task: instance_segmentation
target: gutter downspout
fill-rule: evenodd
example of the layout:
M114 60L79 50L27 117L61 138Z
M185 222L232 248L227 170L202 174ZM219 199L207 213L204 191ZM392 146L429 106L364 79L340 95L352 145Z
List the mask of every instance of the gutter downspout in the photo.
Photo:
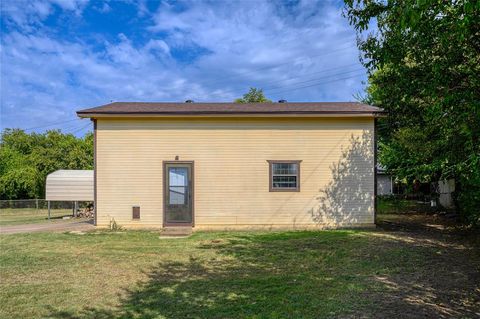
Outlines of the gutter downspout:
M94 226L97 226L97 120L93 118L92 117L94 132Z
M377 118L374 118L374 134L373 139L374 139L373 143L374 151L374 224L377 224Z

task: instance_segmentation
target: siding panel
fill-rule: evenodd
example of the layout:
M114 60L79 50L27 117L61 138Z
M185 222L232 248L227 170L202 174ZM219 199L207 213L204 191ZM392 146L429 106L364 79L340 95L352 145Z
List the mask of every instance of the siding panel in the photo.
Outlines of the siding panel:
M278 226L373 224L373 119L365 118L346 119L334 118L319 119L305 118L251 119L173 119L98 119L97 134L97 225L107 225L112 217L121 225L161 226L163 222L163 190L162 161L173 161L177 155L181 161L195 161L195 227L274 225ZM268 160L301 160L301 192L269 192ZM142 211L141 220L132 222L131 210L133 205L139 205Z

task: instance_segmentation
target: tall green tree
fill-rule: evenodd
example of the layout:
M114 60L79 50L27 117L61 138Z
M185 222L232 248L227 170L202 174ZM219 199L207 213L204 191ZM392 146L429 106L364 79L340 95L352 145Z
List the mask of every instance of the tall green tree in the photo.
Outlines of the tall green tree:
M236 103L269 103L273 102L270 99L266 98L264 94L262 89L252 88L245 94L244 94L242 98L239 98L234 101Z
M44 198L46 176L53 171L60 169L93 169L93 134L89 133L82 138L78 138L71 134L64 134L59 131L53 130L42 134L34 133L28 134L19 129L7 129L2 132L0 144L0 199L17 199Z
M439 0L345 0L345 14L358 33L358 44L362 54L361 61L369 72L368 102L388 110L389 116L380 122L380 162L400 177L417 178L434 182L443 179L454 178L456 182L455 196L458 208L468 222L480 225L480 2L472 0L446 1Z

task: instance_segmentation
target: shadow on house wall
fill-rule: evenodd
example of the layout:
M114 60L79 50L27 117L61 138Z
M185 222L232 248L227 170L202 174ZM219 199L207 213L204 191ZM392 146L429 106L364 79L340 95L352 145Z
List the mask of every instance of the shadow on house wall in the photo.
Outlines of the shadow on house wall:
M338 162L331 165L332 179L324 188L319 190L320 194L316 199L318 204L310 210L313 219L316 223L321 224L332 225L358 223L374 223L374 163L373 132L369 131L364 131L361 136L351 136L348 148L342 150L342 157Z

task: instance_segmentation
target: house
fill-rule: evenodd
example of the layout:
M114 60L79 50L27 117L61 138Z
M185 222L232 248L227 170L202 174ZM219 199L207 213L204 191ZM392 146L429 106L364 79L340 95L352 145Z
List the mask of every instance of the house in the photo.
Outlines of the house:
M79 111L77 116L93 119L95 142L95 225L107 227L112 220L123 227L162 227L189 226L200 229L361 227L375 225L375 118L384 114L381 109L363 104L350 102L318 103L282 103L252 104L218 103L146 103L118 102Z

